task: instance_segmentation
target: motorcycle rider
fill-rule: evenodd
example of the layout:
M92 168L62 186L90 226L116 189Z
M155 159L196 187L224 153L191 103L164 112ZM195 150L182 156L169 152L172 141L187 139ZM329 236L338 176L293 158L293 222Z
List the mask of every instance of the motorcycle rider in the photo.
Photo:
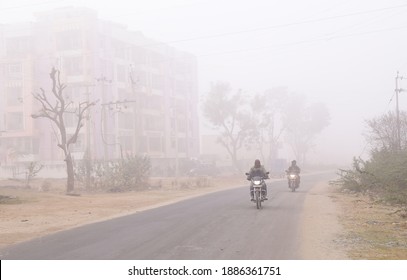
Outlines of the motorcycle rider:
M301 171L299 167L297 166L296 161L297 160L293 160L291 163L291 166L289 166L288 170L285 171L290 174L291 173L293 173L297 175L298 184L297 182L297 184L299 188L300 182L300 175L299 175Z
M261 165L261 163L259 159L256 159L254 163L254 165L250 170L246 179L250 181L252 177L257 176L259 176L265 179L269 179L269 177L263 165ZM263 199L267 200L267 186L265 182L263 182L262 189L262 193L263 191L265 198ZM252 183L250 186L250 190L251 200L254 201L254 189Z

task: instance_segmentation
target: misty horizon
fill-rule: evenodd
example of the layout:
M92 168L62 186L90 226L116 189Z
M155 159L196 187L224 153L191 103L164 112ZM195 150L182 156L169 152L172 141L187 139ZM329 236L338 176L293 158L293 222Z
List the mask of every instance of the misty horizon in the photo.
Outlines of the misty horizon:
M95 11L100 19L123 25L130 32L139 32L149 40L181 52L186 52L197 58L197 93L200 102L196 105L200 124L200 135L213 134L213 130L202 115L201 105L210 90L211 84L219 81L229 83L234 92L240 89L250 97L271 89L285 87L289 93L304 97L308 104L322 103L326 105L330 114L330 123L316 138L315 145L309 155L309 162L315 164L350 164L353 156L369 157L367 145L363 135L366 129L365 121L384 114L395 109L395 78L399 70L400 76L407 75L407 40L402 36L404 28L404 15L407 11L407 6L401 1L338 1L327 3L323 1L289 1L279 4L261 0L253 1L249 4L244 1L172 1L156 1L116 1L113 5L102 1L11 1L3 1L0 6L0 24L7 25L26 22L36 22L35 15L40 19L42 13L65 7L87 7ZM291 159L293 155L289 147L285 144L280 151L281 158ZM402 93L399 98L400 110L406 110L407 100ZM404 88L406 82L400 79L400 87Z

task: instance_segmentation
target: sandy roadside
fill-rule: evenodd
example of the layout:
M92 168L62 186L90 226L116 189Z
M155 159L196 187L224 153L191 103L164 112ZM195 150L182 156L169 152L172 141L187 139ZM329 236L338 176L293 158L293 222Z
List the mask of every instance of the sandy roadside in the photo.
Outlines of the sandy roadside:
M321 182L316 185L307 193L304 204L304 208L302 222L302 251L303 259L314 260L343 260L348 259L345 248L338 243L337 240L345 231L339 220L342 212L341 206L334 199L334 192L333 188L329 186L327 182Z
M192 197L247 184L245 180L233 178L211 179L203 186L196 186L197 178L169 182L159 189L135 192L117 193L83 193L79 196L66 196L62 187L55 187L46 192L39 191L37 186L30 189L25 189L21 187L5 187L16 183L14 182L0 182L0 195L11 198L8 202L0 204L0 248L49 234L91 223L131 214L172 203Z

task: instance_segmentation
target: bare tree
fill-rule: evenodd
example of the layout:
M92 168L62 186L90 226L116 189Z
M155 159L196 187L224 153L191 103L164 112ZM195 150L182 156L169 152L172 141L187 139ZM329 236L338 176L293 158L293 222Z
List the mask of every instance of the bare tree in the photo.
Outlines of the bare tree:
M306 162L306 157L312 147L313 147L315 138L325 127L329 125L330 114L326 106L322 103L318 103L307 105L304 97L298 96L292 96L292 99L285 110L284 115L284 121L286 128L286 139L293 151L297 161L303 166Z
M243 147L247 140L253 127L253 121L249 112L245 110L245 104L243 96L240 91L233 94L230 85L219 82L213 85L203 105L203 112L208 121L220 132L218 139L219 142L227 151L232 160L233 164L237 171L241 171L238 158L238 151Z
M263 161L271 164L276 159L277 153L280 143L280 139L285 129L285 127L281 120L281 113L283 109L287 95L285 88L275 88L264 92L264 93L255 95L251 105L257 129L252 135L251 140L257 150L259 151Z
M57 127L59 132L58 147L62 149L65 159L67 171L67 194L72 193L74 189L74 172L73 161L70 149L70 146L77 141L80 130L83 126L82 122L86 116L84 115L90 107L95 105L97 102L79 102L76 107L72 102L68 102L63 94L64 89L67 88L65 84L61 83L60 76L60 71L52 68L50 75L52 82L52 95L47 95L44 89L40 88L40 93L33 93L34 98L41 104L41 110L36 114L32 114L32 118L46 118L52 121ZM72 135L68 136L64 119L64 113L73 113L77 115L77 120L75 132Z
M372 145L374 149L382 150L383 149L390 151L395 152L399 149L399 142L397 130L397 126L400 125L400 139L401 149L407 149L407 112L400 112L399 124L397 124L397 119L394 113L390 112L381 116L366 121L368 128L368 132L365 136L366 140Z

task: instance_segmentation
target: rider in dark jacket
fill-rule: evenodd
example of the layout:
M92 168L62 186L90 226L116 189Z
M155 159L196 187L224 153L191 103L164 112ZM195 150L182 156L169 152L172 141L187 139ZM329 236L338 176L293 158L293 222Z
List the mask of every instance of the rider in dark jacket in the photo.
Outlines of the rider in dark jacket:
M247 180L251 180L251 178L255 176L259 176L265 179L269 179L267 172L264 167L264 166L261 165L260 160L256 159L253 167L250 169L249 174L247 177ZM262 190L265 195L265 199L267 200L267 186L264 181L262 186ZM250 192L252 202L254 200L254 196L253 187L251 183L250 188Z
M298 187L300 183L300 175L299 175L301 171L299 167L297 166L296 161L297 160L293 160L291 163L291 167L290 165L287 171L287 173L294 173L298 175Z

